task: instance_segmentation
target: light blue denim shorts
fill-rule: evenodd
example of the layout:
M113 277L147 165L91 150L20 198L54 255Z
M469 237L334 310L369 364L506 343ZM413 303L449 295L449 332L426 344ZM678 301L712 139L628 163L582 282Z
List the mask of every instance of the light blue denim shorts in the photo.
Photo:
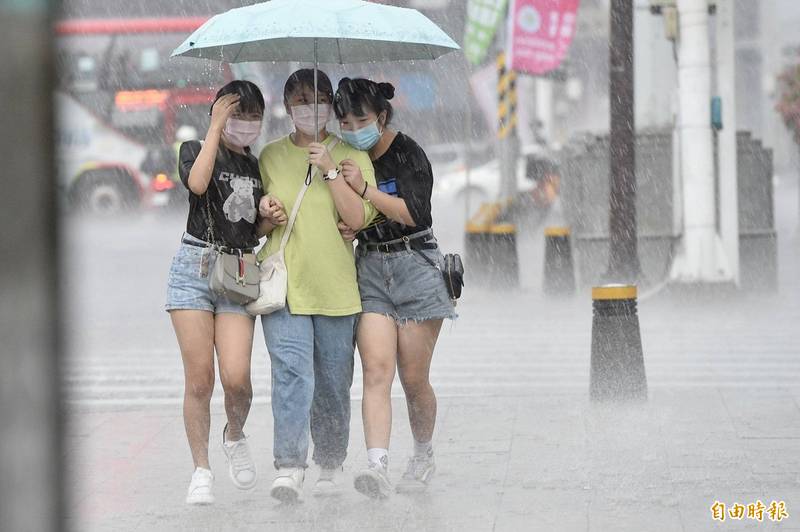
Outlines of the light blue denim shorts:
M449 297L441 271L444 259L440 249L408 250L386 253L379 251L368 251L360 246L357 250L357 269L363 312L382 314L394 318L397 323L401 325L410 320L417 322L436 319L456 319L454 304ZM439 269L427 262L419 253L425 254Z
M181 242L179 249L174 257L170 268L167 289L167 300L165 308L168 312L174 310L200 310L212 312L215 314L230 313L240 314L252 317L246 310L244 306L230 301L227 297L218 295L210 290L208 274L212 271L218 255L207 248L195 246ZM203 241L185 233L182 240L189 240L202 245ZM202 260L204 253L208 259L207 267L203 267Z

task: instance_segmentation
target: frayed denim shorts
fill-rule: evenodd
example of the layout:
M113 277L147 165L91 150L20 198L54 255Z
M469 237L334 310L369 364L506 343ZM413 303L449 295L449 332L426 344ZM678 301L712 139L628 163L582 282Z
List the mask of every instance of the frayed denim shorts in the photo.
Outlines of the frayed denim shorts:
M218 295L210 290L209 283L209 274L213 269L217 255L208 248L195 246L181 242L179 249L174 257L170 268L167 289L167 300L165 308L168 312L174 310L199 310L211 312L215 314L228 313L242 314L250 317L244 306L230 301L227 297ZM205 242L185 233L182 240L189 240L203 245ZM203 266L202 261L205 254L208 265Z
M453 319L457 317L453 303L449 297L441 271L444 259L440 249L408 250L386 253L379 251L368 251L361 246L356 250L358 281L364 313L376 313L392 317L400 326L410 320L417 322L446 318ZM428 257L438 268L427 262L421 253Z

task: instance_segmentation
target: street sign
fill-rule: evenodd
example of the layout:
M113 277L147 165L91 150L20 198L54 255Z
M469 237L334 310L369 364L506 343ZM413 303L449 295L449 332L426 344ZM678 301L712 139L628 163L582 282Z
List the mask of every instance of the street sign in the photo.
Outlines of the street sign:
M515 0L510 7L510 32L509 47L511 58L511 69L536 75L546 74L558 68L566 56L575 32L579 0Z
M464 41L464 53L472 65L478 65L482 63L493 40L498 27L504 17L506 6L508 0L469 0L467 7L467 23Z

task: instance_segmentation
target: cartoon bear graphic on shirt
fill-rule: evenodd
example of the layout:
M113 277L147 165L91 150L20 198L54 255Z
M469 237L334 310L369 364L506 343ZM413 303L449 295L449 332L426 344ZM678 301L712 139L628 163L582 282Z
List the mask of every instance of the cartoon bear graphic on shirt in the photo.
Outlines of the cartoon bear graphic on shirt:
M255 223L256 219L256 211L253 193L254 186L252 181L246 178L236 177L230 180L230 185L233 190L232 194L227 198L223 206L223 211L227 219L234 223L238 222L243 219L251 223Z

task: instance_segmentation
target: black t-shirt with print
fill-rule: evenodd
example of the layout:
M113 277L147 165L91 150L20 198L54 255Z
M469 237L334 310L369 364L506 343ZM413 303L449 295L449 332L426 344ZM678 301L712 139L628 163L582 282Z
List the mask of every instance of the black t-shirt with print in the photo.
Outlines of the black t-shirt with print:
M388 194L404 199L410 214L417 226L412 227L390 220L380 212L372 224L358 234L359 242L384 242L401 238L432 227L431 206L430 202L433 184L433 177L430 163L423 149L412 139L399 131L390 146L383 155L373 162L378 189Z
M213 225L215 243L233 248L250 248L258 246L257 226L258 204L264 193L257 159L251 153L240 154L219 146L207 192ZM197 195L189 191L189 211L186 232L194 237L208 241L206 205L206 195ZM189 173L201 149L201 143L197 141L190 141L182 144L179 151L179 173L182 183L188 188Z

